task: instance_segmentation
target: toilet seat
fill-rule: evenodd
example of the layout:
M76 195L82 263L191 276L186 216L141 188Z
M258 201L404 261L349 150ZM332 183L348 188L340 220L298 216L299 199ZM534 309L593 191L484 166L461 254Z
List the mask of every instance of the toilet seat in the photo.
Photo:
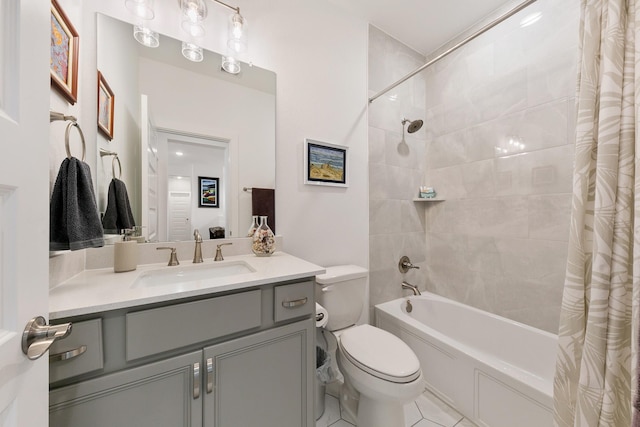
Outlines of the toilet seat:
M417 379L421 373L419 360L409 346L397 337L386 331L366 324L345 330L340 336L339 345L344 356L355 366L371 375L383 380L398 383L408 383Z

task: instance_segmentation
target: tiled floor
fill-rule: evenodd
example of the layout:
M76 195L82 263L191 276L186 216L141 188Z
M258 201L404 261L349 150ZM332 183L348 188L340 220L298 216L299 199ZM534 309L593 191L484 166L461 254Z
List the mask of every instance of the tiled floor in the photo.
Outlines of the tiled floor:
M428 391L426 391L413 402L405 406L405 426L389 426L392 427L476 427L476 425L469 421L456 411ZM325 394L325 410L323 415L316 423L316 427L353 427L353 425L341 418L341 412L338 398L330 394Z

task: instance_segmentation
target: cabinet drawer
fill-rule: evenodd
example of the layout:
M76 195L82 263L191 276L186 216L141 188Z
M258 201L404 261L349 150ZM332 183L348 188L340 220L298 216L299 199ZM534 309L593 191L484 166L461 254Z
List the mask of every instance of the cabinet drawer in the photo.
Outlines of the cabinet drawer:
M277 322L310 315L314 312L315 307L314 302L314 281L297 283L286 285L282 285L274 287L274 321Z
M129 361L223 336L261 326L261 290L255 290L246 292L186 303L129 313L126 316L126 359Z
M50 347L49 354L50 361L49 378L50 383L103 368L102 322L100 318L92 320L79 322L73 322L71 334L64 339L57 341Z

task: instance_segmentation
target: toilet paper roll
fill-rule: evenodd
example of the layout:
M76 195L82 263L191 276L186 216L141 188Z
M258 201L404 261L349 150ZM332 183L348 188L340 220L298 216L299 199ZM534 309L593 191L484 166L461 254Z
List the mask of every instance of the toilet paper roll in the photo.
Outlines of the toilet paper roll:
M320 304L316 303L316 327L324 327L328 322L328 313L326 309L322 306Z

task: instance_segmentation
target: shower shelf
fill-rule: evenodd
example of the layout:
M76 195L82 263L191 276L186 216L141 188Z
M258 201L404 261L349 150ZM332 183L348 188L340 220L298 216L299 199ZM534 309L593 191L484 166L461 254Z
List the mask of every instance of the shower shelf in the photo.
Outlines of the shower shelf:
M433 198L414 198L413 201L416 202L430 202L432 203L437 202L441 202L445 201L445 199Z

